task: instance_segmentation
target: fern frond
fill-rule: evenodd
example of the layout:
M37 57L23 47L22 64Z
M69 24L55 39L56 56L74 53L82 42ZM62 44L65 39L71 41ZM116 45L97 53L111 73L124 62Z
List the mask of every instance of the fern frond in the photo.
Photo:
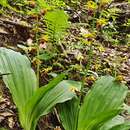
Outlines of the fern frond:
M52 11L47 13L45 16L45 22L47 26L46 33L49 37L51 41L52 42L56 42L63 38L64 34L66 33L66 29L69 27L68 16L63 10L57 10L59 9Z

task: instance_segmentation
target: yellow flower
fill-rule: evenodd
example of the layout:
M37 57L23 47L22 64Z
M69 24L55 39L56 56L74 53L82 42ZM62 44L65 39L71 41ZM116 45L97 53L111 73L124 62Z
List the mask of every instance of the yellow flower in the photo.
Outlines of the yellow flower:
M84 59L83 55L81 54L83 53L79 53L76 55L76 59L79 61Z
M49 67L47 68L42 69L41 73L42 72L47 73L51 71L52 69L52 67Z
M108 23L107 20L108 19L102 18L101 18L97 20L97 26L104 26Z
M83 43L86 45L90 45L94 42L93 41L83 40Z
M124 78L123 75L119 75L116 77L116 81L121 82L125 79Z
M96 35L95 33L87 33L82 36L86 39L82 41L84 42L84 43L88 45L90 45L94 42Z
M62 129L58 126L57 125L55 129L54 127L54 130L60 130Z
M78 91L76 92L80 91L74 86L71 86L70 89L71 92L75 92Z
M82 35L86 38L92 38L90 39L95 38L95 33L89 33Z
M89 80L94 81L96 80L94 76L91 76L90 75Z
M33 64L36 65L40 65L42 63L38 58L34 58L32 61Z
M100 3L101 5L110 3L111 2L113 1L111 0L100 0Z
M86 5L87 9L90 10L96 10L97 8L97 4L96 3L92 1L88 1Z
M98 70L102 67L101 66L100 64L95 64L94 68L96 69L94 70Z
M76 65L72 65L73 70L82 71L82 66L78 64L74 64Z
M48 42L49 38L48 35L42 35L40 39L42 42Z
M98 48L100 52L104 52L105 50L105 49L102 45L98 47Z

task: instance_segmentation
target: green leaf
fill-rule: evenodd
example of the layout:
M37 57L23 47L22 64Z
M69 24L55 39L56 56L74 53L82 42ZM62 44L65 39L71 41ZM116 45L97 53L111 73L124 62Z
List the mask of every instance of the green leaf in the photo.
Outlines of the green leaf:
M4 6L2 7L7 7L8 5L8 1L6 0L0 0L0 5Z
M32 95L33 95L37 88L37 84L36 77L34 72L31 68L30 62L29 61L26 56L24 56L17 52L15 52L11 50L3 48L0 48L0 73L5 74L3 73L8 73L8 75L4 75L3 78L4 81L6 85L9 89L12 95L14 101L18 108L22 111L22 110L24 106Z
M8 129L2 128L0 128L0 130L6 130Z
M61 104L58 106L59 114L62 124L65 129L66 130L77 130L78 118L80 107L79 103L80 103L79 99L77 98L75 98L71 100L66 102L66 103Z
M38 5L38 7L40 7L42 9L50 9L49 4L48 6L47 2L44 1L46 0L36 0L36 1Z
M47 61L53 58L56 54L44 51L43 53L36 57L39 59L42 60Z
M23 13L23 11L20 11L13 7L9 5L8 0L0 0L0 4L1 6L9 8L9 9L14 11L18 13ZM1 13L1 12L0 11L0 13Z
M126 122L119 125L112 127L114 128L108 129L111 130L129 130L130 128L130 121L126 121Z
M127 87L124 85L117 82L116 82L114 78L110 76L104 76L100 78L102 79L97 80L94 85L93 87L86 96L80 110L79 117L78 126L78 130L97 130L107 121L111 119L120 113L122 108L123 102L126 96L127 92Z
M77 130L77 126L78 118L80 107L80 101L78 97L77 97L73 98L73 99L62 104L59 104L58 106L58 110L59 114L62 124L65 129L66 130ZM79 83L77 82L71 81L72 82L71 84L76 87L79 92L81 88L81 84L79 81Z
M66 30L69 26L68 19L68 15L62 10L57 10L59 9L52 11L48 12L45 16L45 22L47 26L47 28L46 32L49 37L50 38L52 42L57 41L63 38L63 37L66 32Z
M61 82L65 76L66 75L62 74L58 76L48 84L43 87L39 88L37 86L36 77L34 72L31 68L30 62L29 61L26 56L22 55L19 53L8 49L2 48L0 48L0 73L3 74L9 74L7 75L2 75L4 81L6 85L9 89L12 95L14 101L18 109L19 113L20 122L24 130L35 130L36 125L38 120L41 116L46 114L58 103L62 103L65 101L72 99L75 95L76 94L72 91L72 86L71 82L67 81L63 81Z
M119 125L123 123L124 123L125 120L124 117L123 117L119 115L110 120L105 123L99 130L109 130L113 127L117 125Z
M61 82L56 86L54 85L56 82L54 78L54 81L53 81L44 87L40 88L32 98L27 104L25 107L25 115L27 116L27 120L25 122L25 128L31 130L35 130L37 120L38 120L40 116L45 115L49 112L52 108L53 107L58 103L62 103L73 98L75 95L73 91L71 91L72 85L71 83L66 80L65 80Z

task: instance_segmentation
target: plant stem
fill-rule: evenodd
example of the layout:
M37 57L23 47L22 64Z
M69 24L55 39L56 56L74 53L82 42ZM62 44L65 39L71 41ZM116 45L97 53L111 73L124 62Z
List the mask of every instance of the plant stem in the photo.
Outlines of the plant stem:
M87 71L87 73L90 68L92 60L93 52L92 45L90 45L90 48L88 56L89 55L88 63L86 69Z
M37 66L37 86L39 86L39 80L40 74L39 73L40 69L40 65L38 61ZM37 57L39 57L39 46L37 46Z
M39 20L37 15L36 26L36 39L37 53L37 57L39 57L40 50L39 45L38 34L38 30ZM39 88L39 79L40 73L39 75L40 65L38 60L37 65L37 73L36 71L37 75L37 85Z

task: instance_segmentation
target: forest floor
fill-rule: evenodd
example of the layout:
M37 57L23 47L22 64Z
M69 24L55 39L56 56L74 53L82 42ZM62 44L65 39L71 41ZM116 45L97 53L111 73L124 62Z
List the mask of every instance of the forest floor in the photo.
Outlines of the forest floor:
M109 74L115 76L116 76L117 80L124 83L128 85L129 89L130 87L130 46L125 44L123 45L113 45L109 43L94 43L91 45L92 49L92 53L90 56L88 53L89 48L90 50L90 46L86 47L86 48L82 45L80 44L80 40L78 40L77 36L80 35L85 28L81 26L78 27L78 30L75 26L70 29L70 34L66 39L67 44L66 45L65 49L67 53L68 56L62 56L58 59L54 59L57 60L58 66L54 66L54 67L50 69L51 65L52 64L56 64L55 60L54 62L49 62L49 68L48 66L48 62L47 65L43 65L44 70L40 72L41 76L41 84L44 84L48 82L48 73L53 72L61 72L66 70L64 69L67 69L72 68L76 70L73 73L76 74L69 78L79 80L83 79L80 77L83 73L87 64L89 59L90 66L88 66L90 71L93 75L89 75L85 80L86 86L91 86L95 80L97 76ZM2 15L0 17L0 46L2 47L6 47L11 48L15 50L20 50L22 53L23 51L17 46L23 42L28 42L30 39L31 31L30 33L31 28L31 26L30 28L31 23L28 24L30 25L22 24L27 22L27 18L26 17L21 19L20 17L15 14L14 16L10 17L9 17ZM11 98L11 96L9 92L4 86L5 85L1 85L2 93L0 104L0 126L12 130L21 130L18 119L16 106L14 104ZM39 130L51 130L51 125L56 119L52 112L51 116L53 116L53 120L49 118L47 115L44 119L42 118L39 122ZM128 104L130 104L130 97L128 97L128 101L127 99ZM59 125L58 122L54 124L57 126ZM45 71L45 67L47 71L46 73ZM58 128L54 130L60 130ZM30 54L32 53L31 51Z

